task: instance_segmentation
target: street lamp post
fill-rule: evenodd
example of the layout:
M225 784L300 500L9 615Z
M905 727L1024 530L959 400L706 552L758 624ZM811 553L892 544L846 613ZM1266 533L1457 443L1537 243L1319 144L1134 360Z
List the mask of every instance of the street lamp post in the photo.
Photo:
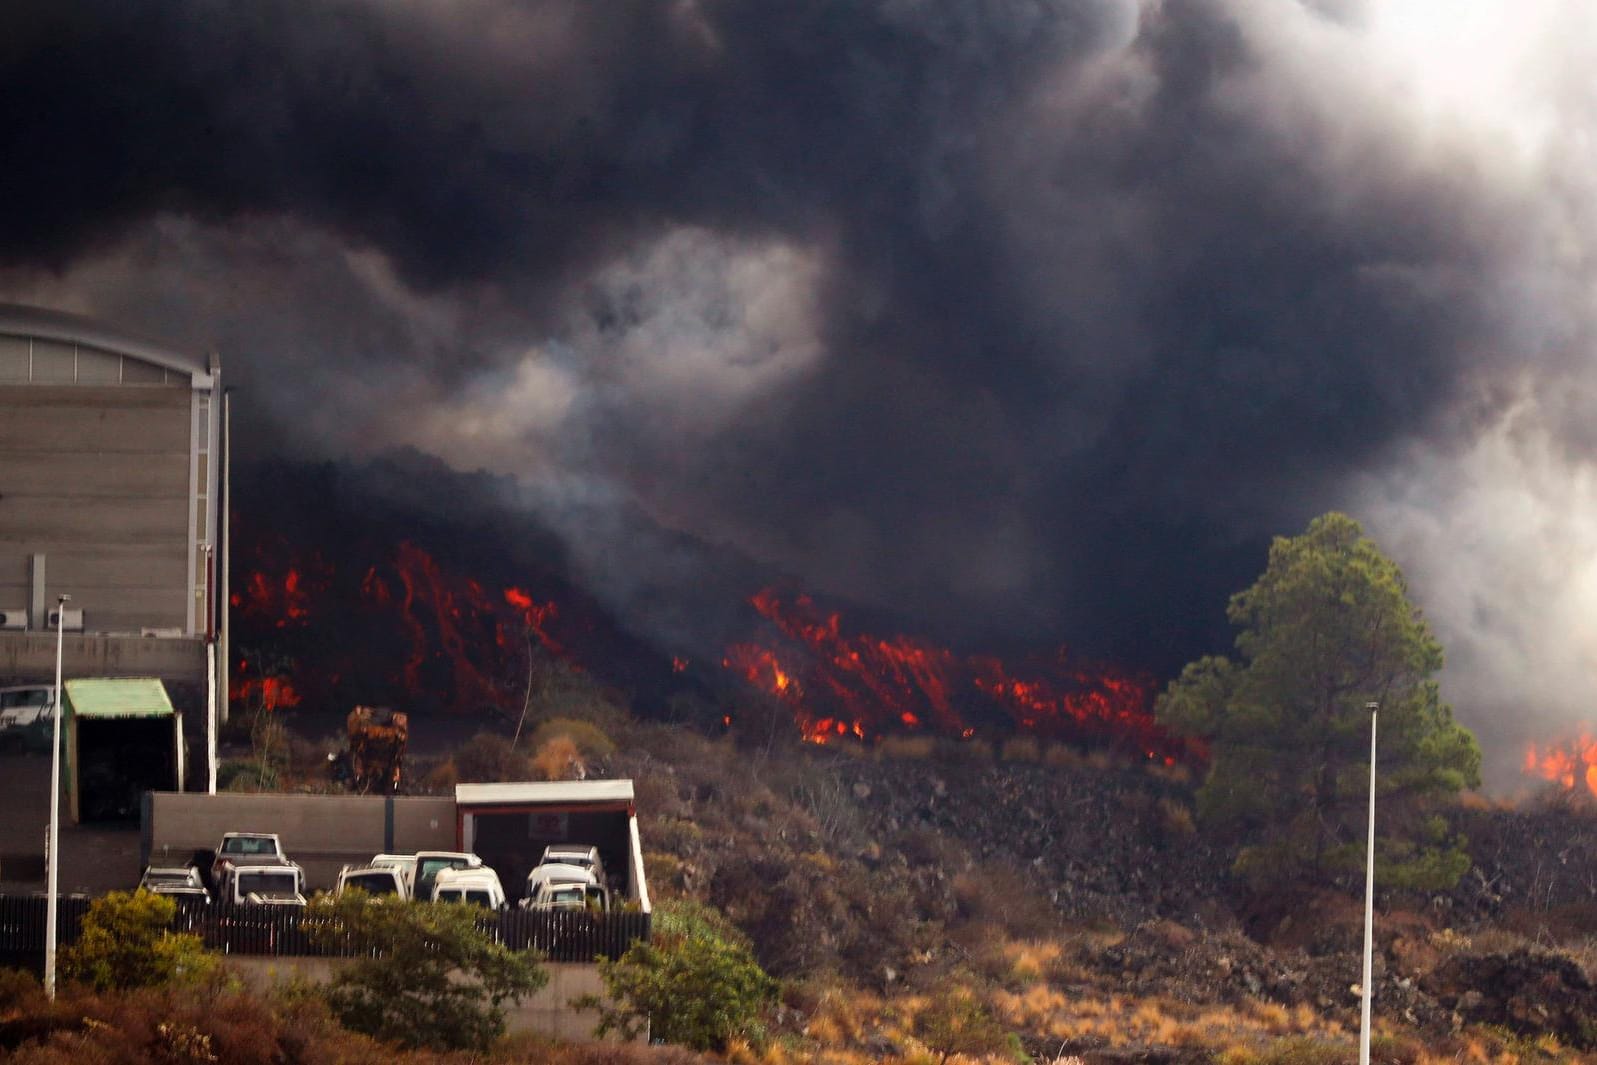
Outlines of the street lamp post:
M54 1000L56 993L56 959L58 914L59 820L61 732L64 693L62 676L64 636L65 604L71 600L70 595L58 595L57 620L58 634L54 693L52 713L53 723L50 816L47 840L47 900L44 987L49 999Z
M1365 901L1361 1017L1359 1053L1359 1065L1370 1065L1371 1033L1374 871L1375 851L1376 748L1377 722L1379 703L1372 701L1365 705L1370 714L1371 729L1370 750L1370 781L1368 811L1368 839L1366 869L1366 896Z

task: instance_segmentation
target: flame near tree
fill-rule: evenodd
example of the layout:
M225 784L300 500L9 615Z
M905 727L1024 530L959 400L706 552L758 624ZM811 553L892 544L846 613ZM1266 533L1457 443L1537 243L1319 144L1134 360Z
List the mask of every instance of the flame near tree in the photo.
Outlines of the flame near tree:
M1533 743L1528 746L1524 766L1525 773L1556 783L1566 790L1575 790L1583 786L1592 796L1597 797L1597 741L1587 734L1582 734L1578 741L1541 747Z

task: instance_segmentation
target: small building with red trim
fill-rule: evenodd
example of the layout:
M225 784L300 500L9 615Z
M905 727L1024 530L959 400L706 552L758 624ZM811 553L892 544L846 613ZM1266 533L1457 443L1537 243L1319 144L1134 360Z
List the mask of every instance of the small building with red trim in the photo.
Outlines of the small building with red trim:
M528 872L540 861L546 847L553 845L597 846L613 894L638 904L645 912L651 909L641 854L632 780L602 780L460 784L455 789L456 841L461 850L478 854L487 865L498 870L510 899L520 898Z

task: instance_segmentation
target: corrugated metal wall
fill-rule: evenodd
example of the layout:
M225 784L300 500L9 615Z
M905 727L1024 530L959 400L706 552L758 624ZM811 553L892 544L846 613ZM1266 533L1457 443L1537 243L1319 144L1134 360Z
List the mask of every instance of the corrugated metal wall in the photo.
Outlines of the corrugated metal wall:
M45 553L47 597L52 604L56 592L70 592L88 631L137 633L144 628L182 629L188 622L188 531L193 392L186 386L0 384L0 610L28 609L31 601L30 555Z

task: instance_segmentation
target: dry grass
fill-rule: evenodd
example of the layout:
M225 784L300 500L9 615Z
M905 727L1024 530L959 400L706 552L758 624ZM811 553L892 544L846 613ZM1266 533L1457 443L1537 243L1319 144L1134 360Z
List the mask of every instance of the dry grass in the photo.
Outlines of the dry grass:
M1161 761L1151 760L1145 764L1145 770L1148 775L1173 784L1184 787L1189 785L1193 782L1194 774L1191 767L1183 763L1177 762L1173 764L1167 765Z
M1167 834L1174 836L1190 836L1196 834L1196 826L1193 812L1189 806L1171 798L1161 798L1158 803L1162 823Z
M539 746L531 759L531 766L538 779L551 781L558 780L579 779L585 775L586 768L576 741L561 733L547 740Z
M1062 769L1080 769L1084 764L1084 760L1081 754L1073 748L1066 745L1056 743L1048 746L1043 753L1043 764L1051 768Z
M1007 963L1008 972L1015 979L1025 983L1031 983L1041 979L1061 961L1063 951L1059 943L1051 941L1021 940L1002 944L1002 954Z
M1000 1017L1009 1025L1063 1042L1101 1041L1110 1046L1154 1045L1208 1048L1217 1052L1227 1048L1262 1048L1282 1038L1307 1038L1324 1042L1337 1042L1346 1036L1340 1023L1328 1023L1306 1005L1293 1008L1261 1000L1250 1000L1239 1006L1197 1005L1162 998L1130 999L1117 994L1096 992L1070 994L1048 983L1038 982L1017 993L999 993L994 1000Z
M1042 759L1042 747L1035 737L1021 736L1012 738L1004 742L1000 750L1001 761L1034 764Z
M929 736L885 736L876 744L875 749L878 758L885 760L913 760L920 761L929 759L937 748L936 740Z
M607 733L592 721L572 718L552 718L539 724L528 739L528 746L535 750L558 737L564 737L573 743L585 758L601 758L612 754L617 747Z

